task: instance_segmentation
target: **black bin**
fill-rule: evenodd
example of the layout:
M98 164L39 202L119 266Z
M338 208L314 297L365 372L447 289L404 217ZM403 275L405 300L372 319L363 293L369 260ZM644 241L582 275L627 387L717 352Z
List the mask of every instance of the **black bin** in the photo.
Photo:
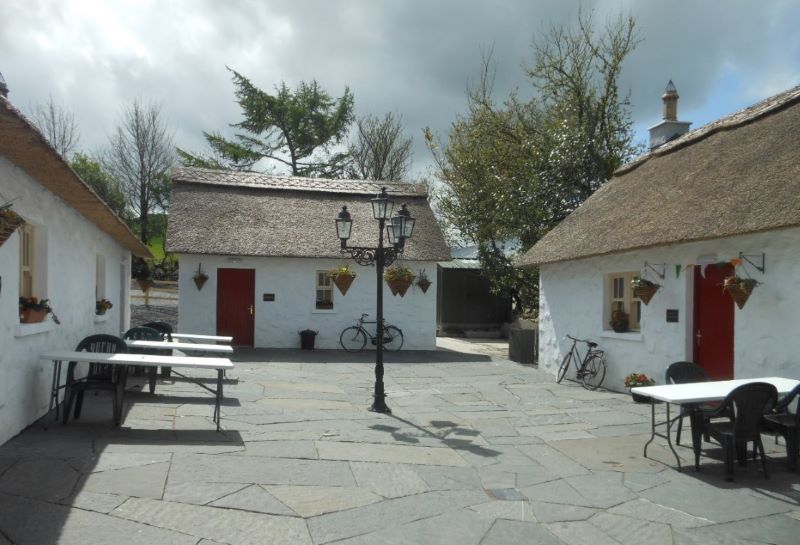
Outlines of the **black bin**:
M301 339L301 349L306 350L313 350L315 347L315 338L318 333L317 331L307 329L299 332Z

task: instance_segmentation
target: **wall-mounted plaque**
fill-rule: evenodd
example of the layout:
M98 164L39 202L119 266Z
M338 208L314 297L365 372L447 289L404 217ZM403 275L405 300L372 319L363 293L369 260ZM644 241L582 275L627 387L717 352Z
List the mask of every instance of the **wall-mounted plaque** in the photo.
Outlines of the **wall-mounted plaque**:
M677 309L667 309L666 312L666 322L671 323L675 323L679 322L679 310Z
M275 300L275 294L273 293L264 293L263 296L263 301L268 302L274 302Z

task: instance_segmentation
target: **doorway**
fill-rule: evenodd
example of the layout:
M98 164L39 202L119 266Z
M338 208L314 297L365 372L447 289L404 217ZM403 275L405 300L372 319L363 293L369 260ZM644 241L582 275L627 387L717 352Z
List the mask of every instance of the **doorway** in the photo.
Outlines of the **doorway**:
M217 335L233 336L233 346L254 346L254 307L255 269L231 269L219 268L217 272Z
M709 377L716 380L734 379L734 303L731 297L722 289L724 278L733 274L733 267L728 264L718 266L713 264L706 267L705 274L701 276L700 267L694 267L694 361L701 366Z

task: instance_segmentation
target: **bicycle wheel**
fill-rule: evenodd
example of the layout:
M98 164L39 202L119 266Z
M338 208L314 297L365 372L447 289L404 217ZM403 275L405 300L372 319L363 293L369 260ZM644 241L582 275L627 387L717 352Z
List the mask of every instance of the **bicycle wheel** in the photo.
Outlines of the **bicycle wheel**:
M570 365L572 357L572 351L569 351L564 357L560 366L558 370L557 377L557 383L561 383L566 375Z
M362 350L366 344L367 340L366 335L362 328L354 325L343 330L340 336L340 343L344 350L348 352L358 352Z
M591 390L596 390L603 382L606 372L606 362L603 354L591 354L579 373L584 388Z
M392 325L385 327L383 345L387 351L399 351L403 344L404 339L402 331L398 328Z

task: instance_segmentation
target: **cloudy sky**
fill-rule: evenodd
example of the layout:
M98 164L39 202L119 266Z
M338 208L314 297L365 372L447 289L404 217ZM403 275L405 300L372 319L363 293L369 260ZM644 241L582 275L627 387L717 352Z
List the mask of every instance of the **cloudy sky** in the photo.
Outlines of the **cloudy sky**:
M643 141L648 127L660 120L660 96L668 79L673 79L680 93L679 117L697 126L800 83L800 0L582 0L425 0L275 1L271 0L179 1L2 0L0 7L0 69L10 89L10 100L27 112L50 95L74 113L81 129L80 148L91 151L104 145L126 103L136 97L160 102L181 147L203 151L202 130L222 130L240 118L226 64L251 78L260 88L270 89L282 80L292 86L303 80L317 79L332 95L339 96L347 84L354 93L357 114L401 113L415 142L414 174L424 174L431 163L420 133L426 125L443 136L456 116L465 111L465 89L478 73L482 48L493 47L498 66L495 89L499 97L514 89L530 89L521 66L531 58L530 41L550 26L574 22L578 9L593 10L596 22L627 13L636 19L642 41L626 63L622 84L630 92L637 135Z

